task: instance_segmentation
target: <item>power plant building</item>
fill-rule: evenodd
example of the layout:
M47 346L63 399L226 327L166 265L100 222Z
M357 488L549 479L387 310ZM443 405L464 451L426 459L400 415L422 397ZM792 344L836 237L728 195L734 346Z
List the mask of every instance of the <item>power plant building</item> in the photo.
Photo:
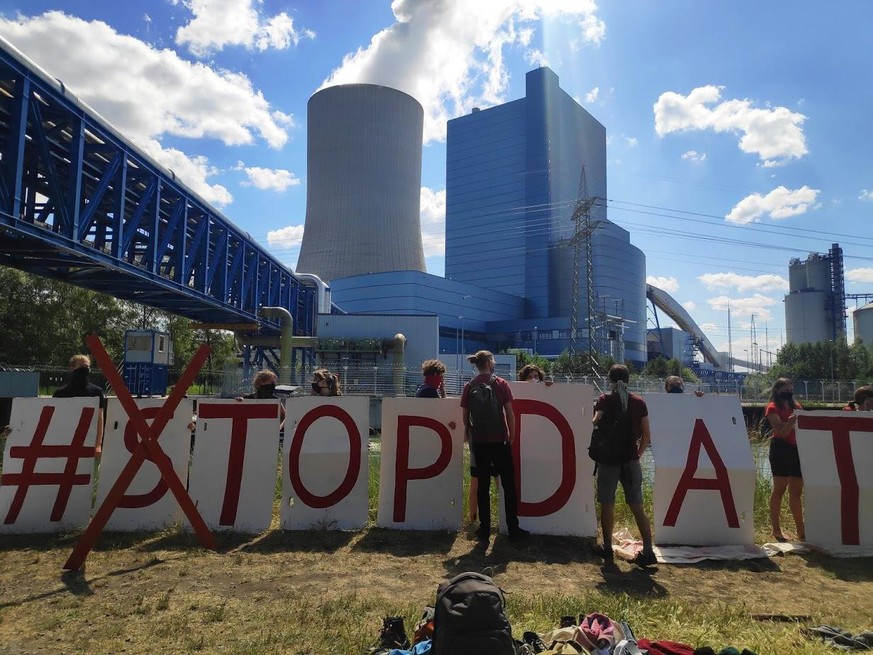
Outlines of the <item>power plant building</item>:
M628 232L606 219L606 129L559 87L557 75L545 66L526 74L526 97L448 121L447 139L445 279L421 272L422 267L408 263L340 275L333 270L329 275L333 302L349 313L435 314L439 317L440 353L521 348L553 358L570 348L575 232L574 214L584 168L588 197L600 199L592 206L593 331L595 351L643 364L646 360L646 298L644 253L631 244ZM585 239L580 241L578 351L588 350ZM299 270L318 272L308 255L301 250ZM314 208L308 205L303 249L307 248ZM381 249L394 237L390 232L379 235ZM339 231L339 223L331 223L331 230ZM310 162L315 156L310 143Z
M863 344L869 347L873 344L873 303L870 303L855 310L853 314L854 337L856 342L860 340Z
M785 297L786 343L813 343L846 339L845 289L842 251L838 244L834 244L827 254L812 253L804 260L792 259L789 264L789 292Z
M356 275L401 270L425 271L420 224L420 208L423 113L421 105L411 96L392 88L367 84L351 84L324 88L309 99L307 115L307 201L305 227L297 268L299 272L315 274L325 281Z

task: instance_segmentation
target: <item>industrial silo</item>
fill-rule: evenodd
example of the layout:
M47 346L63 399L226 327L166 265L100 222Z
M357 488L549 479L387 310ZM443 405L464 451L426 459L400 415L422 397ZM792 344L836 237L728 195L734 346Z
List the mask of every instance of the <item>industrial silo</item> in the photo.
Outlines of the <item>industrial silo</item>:
M831 258L821 255L815 254L808 257L807 264L807 272L808 288L818 291L830 291L831 287Z
M789 292L792 293L801 291L808 288L806 266L806 262L798 259L792 259L789 265Z
M865 345L870 346L873 342L873 302L856 310L853 314L854 336L856 341L860 339Z
M786 339L787 343L815 343L832 339L832 328L826 311L828 294L824 291L807 291L785 295Z
M365 83L328 87L314 94L308 102L307 185L307 203L304 234L297 269L302 272L314 273L325 281L355 275L388 271L425 270L420 224L420 206L423 112L421 105L411 96L392 88Z

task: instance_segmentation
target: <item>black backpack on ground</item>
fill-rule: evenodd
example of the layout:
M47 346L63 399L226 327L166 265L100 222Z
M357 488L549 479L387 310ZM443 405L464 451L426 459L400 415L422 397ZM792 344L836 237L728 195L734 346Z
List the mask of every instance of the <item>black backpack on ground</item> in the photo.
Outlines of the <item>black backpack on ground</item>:
M473 436L489 436L502 433L505 428L503 409L494 387L497 377L493 374L487 382L471 382L467 403L467 409L469 410Z
M591 440L588 451L590 458L599 464L621 464L636 459L637 451L637 441L633 431L633 424L628 412L623 410L619 398L614 396L611 408L603 413L601 419L592 431Z
M435 607L433 643L430 655L515 655L516 651L509 622L504 610L505 602L504 594L491 577L474 572L466 572L442 583L438 587Z

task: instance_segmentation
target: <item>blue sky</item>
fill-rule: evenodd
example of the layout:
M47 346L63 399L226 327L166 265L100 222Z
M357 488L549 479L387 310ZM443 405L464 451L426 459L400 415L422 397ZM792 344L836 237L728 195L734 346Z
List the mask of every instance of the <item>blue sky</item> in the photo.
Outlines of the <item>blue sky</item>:
M822 3L803 0L704 2L689 0L397 0L393 3L373 0L128 0L112 3L95 0L0 0L0 34L49 72L293 269L306 215L306 102L318 88L334 83L367 82L390 85L414 95L426 110L422 183L422 228L429 272L443 274L446 119L523 96L525 72L545 62L559 75L561 86L607 127L609 218L631 232L631 240L647 254L647 276L683 303L719 349L728 349L727 304L731 306L734 356L751 347L750 323L754 314L759 347L774 352L784 338L783 296L787 290L788 260L842 244L849 293L873 293L873 3L863 0Z

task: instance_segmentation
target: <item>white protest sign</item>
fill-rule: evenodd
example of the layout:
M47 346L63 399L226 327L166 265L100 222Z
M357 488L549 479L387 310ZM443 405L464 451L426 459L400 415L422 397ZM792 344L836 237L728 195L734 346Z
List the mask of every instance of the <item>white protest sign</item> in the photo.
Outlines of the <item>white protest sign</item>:
M0 532L9 533L66 531L82 528L88 523L91 508L92 484L99 404L99 397L83 398L17 398L13 401L10 422L11 432L6 441L0 485Z
M513 411L519 435L513 446L513 455L515 463L519 526L534 533L582 536L595 536L597 527L592 477L594 464L587 454L593 411L593 386L558 384L547 386L541 383L513 382L511 386L513 397ZM500 518L501 529L505 531L505 514L501 488Z
M753 507L756 471L739 399L735 396L654 393L644 396L648 407L655 469L654 496L655 540L657 544L710 545L754 545Z
M281 510L281 525L282 529L301 530L320 528L348 530L359 529L366 525L368 516L369 412L369 397L323 397L292 398L287 402L283 459L283 488Z
M268 529L271 522L276 480L280 421L278 400L248 400L242 401L205 399L198 401L197 409L198 416L189 484L189 494L207 525L212 529L231 529L238 532L259 533Z
M148 457L137 472L118 506L107 523L105 529L122 531L159 530L182 520L181 509L156 465ZM108 404L96 505L100 507L117 479L139 445L141 440L118 399L109 397ZM183 485L187 482L191 435L188 426L192 416L193 404L190 399L183 399L158 438L156 445L169 457L173 468ZM149 425L167 400L164 398L142 398L135 401Z
M463 445L464 433L459 399L384 398L382 404L381 469L377 525L390 528L432 530L441 529L456 530L462 525L463 457Z
M828 551L847 554L869 552L873 547L873 412L818 412L798 412L797 440L804 484L804 517L807 542L824 547Z

